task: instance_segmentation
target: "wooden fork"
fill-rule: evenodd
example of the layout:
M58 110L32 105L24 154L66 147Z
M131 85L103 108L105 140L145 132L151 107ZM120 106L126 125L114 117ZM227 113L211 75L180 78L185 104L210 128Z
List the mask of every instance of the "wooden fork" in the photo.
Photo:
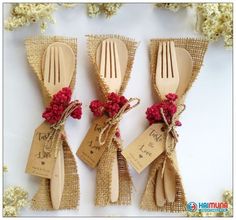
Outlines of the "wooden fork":
M120 65L120 62L118 54L117 45L115 41L111 38L110 39L104 40L102 43L101 54L100 67L100 71L101 77L106 85L107 85L109 92L118 92L121 86L122 80ZM117 202L119 197L119 180L118 165L117 154L116 154L112 164L112 168L111 187L111 202Z
M66 75L62 74L62 73L66 72L64 70L64 56L62 50L62 48L55 45L56 46L52 45L47 49L45 60L44 77L44 84L47 88L50 94L54 94L57 92L66 85L65 80Z
M176 56L175 46L173 41L168 42L160 42L158 52L157 58L156 77L156 85L161 96L161 99L165 99L165 95L169 93L176 93L179 85L179 75ZM164 179L160 173L162 169L160 167L156 179L156 188L155 192L156 204L161 207L165 204L166 200L169 202L175 202L176 182L176 176L175 172L167 160L166 165L164 172Z
M71 47L64 43L56 42L49 45L44 54L42 61L44 84L48 90L51 95L53 95L64 87L69 86L72 78L75 67L75 56L73 51ZM54 168L52 177L50 181L50 190L52 205L54 209L59 209L64 188L64 156L62 143L59 149Z
M101 60L100 67L100 73L102 78L104 82L108 87L109 88L109 92L118 92L121 86L121 73L120 64L116 42L111 39L107 39L102 42Z
M173 41L169 42L160 42L159 45L157 60L156 75L156 84L159 91L162 99L165 99L165 95L169 93L176 93L179 83L179 75L176 56L175 48L174 43Z

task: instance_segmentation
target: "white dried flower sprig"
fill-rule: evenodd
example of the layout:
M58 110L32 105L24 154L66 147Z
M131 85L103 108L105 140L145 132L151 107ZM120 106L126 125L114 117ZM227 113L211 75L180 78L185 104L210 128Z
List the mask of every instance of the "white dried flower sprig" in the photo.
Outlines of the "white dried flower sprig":
M87 12L89 17L94 17L98 15L103 14L107 17L105 18L109 18L114 15L115 15L122 5L121 3L90 3L92 4L87 4Z
M56 22L55 21L53 17L53 14L56 9L56 8L55 4L50 4L42 3L44 4L34 3L29 4L25 3L17 3L13 4L11 9L10 16L5 22L5 29L8 30L12 31L18 28L34 23L39 23L42 33L46 30L48 22L52 23Z
M187 3L157 3L156 6L160 8L164 8L173 11L177 11L182 8L186 8L191 7L196 10L197 19L196 26L196 30L200 32L204 35L207 40L212 41L216 41L222 38L224 39L225 47L232 47L233 41L233 3L191 3L193 4Z
M168 9L175 12L182 8L192 7L191 6L193 5L190 3L156 3L155 5L160 8L163 8Z
M78 5L74 3L58 3L58 5L63 7L66 8L73 8Z
M59 3L55 4L45 3L29 3L31 4L23 3L16 3L11 5L12 6L9 18L5 22L4 26L6 30L12 31L21 27L35 23L39 23L40 28L42 33L46 30L48 23L55 23L55 18L54 20L53 13L59 8L56 6L61 6L61 8L73 8L78 4L70 3ZM100 14L104 14L108 18L116 14L117 10L121 7L122 3L93 3L91 4L84 4L88 6L87 7L88 16L94 17Z
M226 47L232 47L233 41L233 4L231 3L200 3L202 4L197 4L197 14L198 18L197 29L199 29L206 38L210 41L215 41L223 37L224 38L224 42Z
M29 204L28 197L28 192L25 191L22 187L16 186L10 186L12 187L8 187L4 192L3 199L3 216L9 216L7 217L14 216L18 216L21 209Z

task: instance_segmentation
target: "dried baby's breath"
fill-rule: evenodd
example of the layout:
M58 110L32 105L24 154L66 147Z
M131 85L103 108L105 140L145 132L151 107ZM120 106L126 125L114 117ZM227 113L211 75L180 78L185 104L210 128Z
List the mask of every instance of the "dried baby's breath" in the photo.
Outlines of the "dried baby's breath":
M58 3L59 5L65 8L73 8L78 5L74 3Z
M197 4L197 14L198 18L197 29L201 31L206 38L210 41L215 41L221 38L222 37L224 38L225 46L228 47L232 47L233 39L233 7L232 3L204 3L200 4Z
M156 6L159 8L163 8L168 9L172 11L177 11L182 8L190 7L193 5L189 3L156 3Z
M3 216L8 216L8 217L12 216L16 216L19 215L19 211L24 207L28 205L28 192L25 191L22 187L16 186L10 186L12 187L8 187L4 192L3 199Z
M47 22L54 23L53 13L56 9L55 4L49 4L43 3L45 4L34 3L30 4L22 3L15 3L17 4L13 4L11 9L10 16L5 22L5 29L11 31L24 26L27 25L34 23L39 23L40 25L41 31L43 32L47 29Z
M225 47L232 47L233 39L233 4L231 3L195 3L197 4L191 3L157 3L156 6L162 8L168 9L172 11L177 11L182 8L186 8L191 7L196 10L197 19L196 26L196 30L200 32L205 36L208 41L214 41L218 40L223 37L225 43Z
M87 12L89 17L94 17L98 15L103 14L108 18L116 14L118 9L120 8L122 4L120 3L90 3L92 4L87 4Z

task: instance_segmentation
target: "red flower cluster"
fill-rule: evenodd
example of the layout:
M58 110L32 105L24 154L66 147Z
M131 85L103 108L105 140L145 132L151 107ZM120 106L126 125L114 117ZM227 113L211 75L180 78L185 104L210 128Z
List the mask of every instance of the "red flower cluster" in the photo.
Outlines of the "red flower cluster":
M117 94L113 92L109 94L108 95L107 100L108 101L104 102L97 100L92 101L89 106L91 111L93 112L94 116L99 117L105 114L110 117L114 117L119 111L128 101L124 96L120 96ZM126 107L129 108L129 107L130 106Z
M46 107L46 109L43 113L42 116L48 123L53 124L59 121L64 111L69 105L71 101L72 92L70 88L69 87L65 87L57 93L53 95L52 101L50 103L49 107ZM80 119L82 115L82 109L80 104L71 114L72 117L76 119Z
M169 93L166 97L168 99L163 100L161 103L152 105L152 106L147 109L146 113L146 117L148 120L150 124L164 122L164 120L161 114L161 113L160 109L162 108L168 123L171 123L172 118L175 113L176 113L177 109L175 102L178 97L176 94ZM175 124L177 126L181 126L181 122L180 121L176 121Z

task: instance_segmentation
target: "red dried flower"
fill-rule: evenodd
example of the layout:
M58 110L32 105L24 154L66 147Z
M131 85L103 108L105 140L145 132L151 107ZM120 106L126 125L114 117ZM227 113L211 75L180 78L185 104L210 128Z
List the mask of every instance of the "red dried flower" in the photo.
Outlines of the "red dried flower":
M177 126L182 126L182 123L180 121L176 121L175 124Z
M62 104L64 106L68 106L68 104L69 104L71 100L72 92L70 88L69 87L65 87L57 93L53 95L53 97L51 103L58 104L56 105Z
M75 119L81 119L82 115L82 109L81 105L83 104L81 104L71 113L71 117L73 117Z
M112 117L118 113L120 109L120 105L118 103L108 102L106 103L105 104L105 112L109 115L107 116Z
M105 114L110 117L114 117L119 111L128 101L124 96L120 96L117 94L113 92L111 93L109 93L107 97L107 101L106 102L102 102L98 100L95 100L91 102L90 107L91 111L93 112L94 116L99 117ZM129 108L129 104L128 107L126 108Z
M108 100L113 102L114 103L119 103L120 101L120 96L117 94L113 92L111 93L109 93L107 98Z
M170 93L166 95L166 97L167 99L162 101L161 103L152 105L151 107L147 108L146 114L146 118L147 118L150 124L156 123L160 123L164 122L164 120L161 113L161 109L163 109L163 112L168 123L171 123L172 118L174 114L175 114L177 110L177 105L176 107L175 100L177 99L177 95L175 94ZM180 126L180 122L178 121L176 126Z
M175 93L170 93L166 95L166 98L169 100L174 102L178 97Z
M120 131L121 130L117 129L115 135L115 136L119 138L121 135L120 136Z
M102 102L98 100L95 100L91 102L89 108L90 106L90 110L93 112L94 116L99 117L103 115L105 109L104 107L104 103L102 103Z
M49 108L48 106L44 112L43 112L42 116L48 123L52 124L56 123L60 120L62 115L64 111L69 105L71 100L72 92L70 88L71 87L65 87L60 90L60 91L53 95L52 99L50 103ZM81 105L70 115L73 117L79 119L81 118L82 112Z
M52 108L48 107L50 108L45 109L47 110L42 114L43 119L44 117L45 119L48 123L53 124L60 120L62 114L61 113L57 111L53 111Z
M162 119L162 117L160 111L160 105L156 104L153 105L147 109L146 114L147 119L149 120L150 124L152 124L156 122L160 122Z

